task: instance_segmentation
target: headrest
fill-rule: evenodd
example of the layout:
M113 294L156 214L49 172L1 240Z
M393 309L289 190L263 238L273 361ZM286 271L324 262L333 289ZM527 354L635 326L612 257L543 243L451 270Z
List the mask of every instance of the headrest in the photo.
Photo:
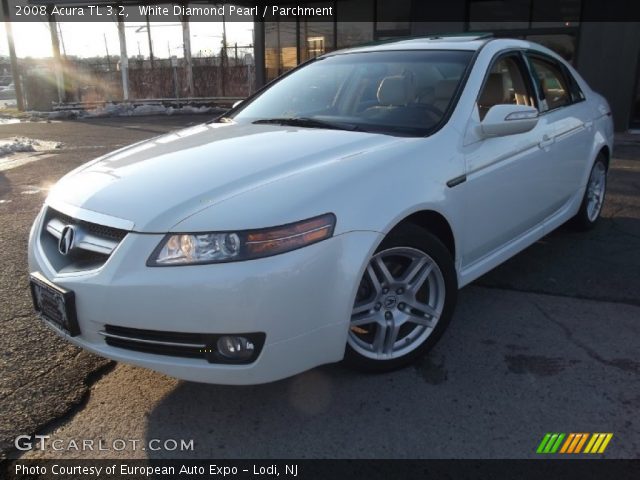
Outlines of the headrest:
M490 73L478 103L482 106L488 106L488 107L504 103L504 89L502 73Z
M435 98L438 100L450 100L454 93L459 81L458 79L446 79L438 82L435 86Z
M380 84L377 93L378 100L381 105L390 106L403 106L408 104L414 100L415 96L415 88L412 80L405 76L397 75L385 77Z

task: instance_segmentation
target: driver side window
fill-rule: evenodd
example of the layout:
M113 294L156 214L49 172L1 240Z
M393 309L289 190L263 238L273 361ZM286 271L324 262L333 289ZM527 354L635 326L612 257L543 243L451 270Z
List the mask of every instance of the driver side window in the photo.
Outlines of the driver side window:
M511 104L518 105L535 106L535 101L531 87L526 79L527 77L523 72L523 66L522 61L518 54L508 54L498 59L489 70L477 102L480 119L482 121L489 109L495 105L502 104Z

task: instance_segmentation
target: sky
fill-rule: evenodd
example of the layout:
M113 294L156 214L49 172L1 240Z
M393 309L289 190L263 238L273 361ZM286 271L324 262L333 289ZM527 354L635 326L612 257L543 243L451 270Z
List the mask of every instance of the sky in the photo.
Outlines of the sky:
M115 21L106 22L59 22L61 34L61 52L81 57L104 56L108 50L110 55L119 55L118 31ZM15 46L18 57L52 57L49 26L48 22L12 22ZM182 28L178 22L151 22L151 29L154 54L157 58L166 58L172 55L182 56ZM190 22L191 38L191 50L193 56L210 56L220 49L222 38L222 22ZM125 22L127 43L127 52L130 57L140 54L149 57L148 37L145 22ZM253 44L253 22L226 22L227 44L232 45L237 42L239 46ZM8 56L7 38L4 23L0 22L0 55Z

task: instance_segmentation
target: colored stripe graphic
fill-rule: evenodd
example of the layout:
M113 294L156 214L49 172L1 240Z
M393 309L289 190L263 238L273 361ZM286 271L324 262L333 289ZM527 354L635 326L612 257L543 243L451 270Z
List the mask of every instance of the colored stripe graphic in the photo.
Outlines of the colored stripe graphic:
M553 454L557 453L564 454L578 454L582 453L591 454L603 454L614 435L611 433L571 433L567 434L550 432L545 434L536 451L539 454Z
M582 436L578 444L575 449L574 453L580 453L589 435L588 433L581 433Z
M573 441L575 437L576 434L574 433L570 433L562 447L559 453L563 454L566 453L569 447Z
M552 453L551 450L558 436L558 434L557 433L553 433L550 438L546 445L543 453Z
M604 453L604 452L614 434L608 433L595 433L589 443L584 453L599 454Z
M601 445L600 448L597 453L601 454L604 453L604 452L607 447L613 436L613 434L611 433L607 433L605 439Z
M549 453L556 453L558 450L560 446L562 441L565 437L565 435L566 434L562 433L560 434L559 434L557 439L555 443L551 449Z
M557 452L562 442L565 437L565 433L547 433L543 438L536 451L538 453L542 453L546 454L550 453L552 454Z
M598 434L594 434L589 441L585 449L585 453L590 453L592 449L592 448L596 441L598 437Z
M575 450L578 444L581 440L582 438L582 434L574 434L574 439L569 447L567 451L568 454L574 453Z
M544 449L552 434L548 433L543 437L543 438L536 451L537 454L543 453Z

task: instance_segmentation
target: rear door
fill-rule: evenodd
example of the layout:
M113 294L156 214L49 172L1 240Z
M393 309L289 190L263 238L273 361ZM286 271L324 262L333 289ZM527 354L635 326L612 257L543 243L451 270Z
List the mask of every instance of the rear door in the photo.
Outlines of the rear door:
M548 56L535 52L528 52L527 56L533 77L537 85L537 89L540 118L545 120L549 127L549 131L545 140L551 144L546 154L553 160L554 174L548 180L547 192L552 202L554 212L561 209L572 197L580 187L579 183L587 166L594 126L590 111L584 96L576 82L562 63Z

